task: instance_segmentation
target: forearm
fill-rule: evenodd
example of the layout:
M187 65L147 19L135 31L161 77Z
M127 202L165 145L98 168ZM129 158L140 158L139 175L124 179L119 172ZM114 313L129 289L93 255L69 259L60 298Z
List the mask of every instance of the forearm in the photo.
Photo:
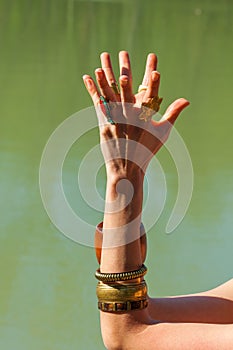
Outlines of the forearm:
M152 318L155 318L161 321L174 322L187 322L210 323L217 323L222 324L233 323L233 278L225 283L211 290L190 295L185 295L162 298L150 298L149 303L148 310Z
M231 324L233 323L233 301L220 297L214 296L210 296L203 294L205 295L180 296L164 298L150 298L149 303L148 310L151 317L158 320L162 322L175 322L198 323Z
M141 267L142 263L140 240L140 234L141 216L143 196L143 176L138 174L133 177L128 177L128 180L119 182L123 178L112 180L112 177L108 177L106 192L106 204L104 216L103 235L103 245L101 257L101 272L122 272L135 270ZM134 338L137 333L139 323L144 326L150 322L146 309L137 311L130 311L120 315L101 312L101 329L104 342L107 348L124 349L124 342L130 337ZM130 283L135 280L126 282ZM130 181L131 185L127 182Z
M142 261L140 245L140 233L141 215L143 196L143 177L141 173L135 174L133 178L123 179L108 177L106 191L106 203L104 216L103 235L103 246L101 260L101 272L120 272L138 269L142 265Z

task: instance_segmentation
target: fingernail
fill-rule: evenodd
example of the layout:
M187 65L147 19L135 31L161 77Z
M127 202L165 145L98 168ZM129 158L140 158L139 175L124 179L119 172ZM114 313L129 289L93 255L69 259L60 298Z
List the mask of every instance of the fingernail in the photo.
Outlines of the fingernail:
M88 88L91 88L92 86L92 80L91 79L87 79L86 78L85 83Z
M100 69L98 69L94 72L96 73L98 78L102 78L103 76L103 71Z
M128 77L125 76L121 78L121 83L124 87L125 86L128 84Z
M159 78L159 73L157 71L153 71L152 74L152 79L155 83Z

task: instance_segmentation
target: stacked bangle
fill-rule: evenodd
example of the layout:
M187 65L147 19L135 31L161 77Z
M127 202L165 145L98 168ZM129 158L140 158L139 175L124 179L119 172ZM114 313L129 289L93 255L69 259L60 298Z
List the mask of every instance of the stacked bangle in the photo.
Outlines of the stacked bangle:
M133 301L139 300L147 297L147 286L145 281L144 280L139 283L121 284L119 283L105 284L102 282L98 282L96 290L97 298L98 296L99 301L103 302L114 301L118 301L122 302L130 300Z
M142 310L148 306L147 291L147 286L145 280L137 282L131 280L136 280L144 276L147 272L147 267L143 264L138 270L116 273L104 273L100 272L100 269L96 269L95 276L99 281L97 285L96 292L98 299L98 309L105 312L114 312L116 313L134 310ZM101 255L103 238L102 229L103 224L102 223L97 226L95 234L95 249L98 262L101 263ZM140 238L142 263L144 263L146 256L147 245L146 242L146 236L143 224L141 224L140 231ZM119 282L132 281L129 283L121 283Z
M122 312L134 310L140 310L145 309L148 305L148 300L146 299L138 301L116 302L98 302L98 309L104 312Z
M147 273L147 269L145 265L144 264L138 269L133 271L116 273L101 273L99 268L96 270L95 277L99 280L105 282L127 281L137 278L142 277Z
M96 292L98 299L98 307L101 311L108 312L121 312L134 310L138 310L146 308L148 304L147 295L147 286L145 281L139 283L121 284L117 283L113 284L104 284L103 282L99 282L97 286Z

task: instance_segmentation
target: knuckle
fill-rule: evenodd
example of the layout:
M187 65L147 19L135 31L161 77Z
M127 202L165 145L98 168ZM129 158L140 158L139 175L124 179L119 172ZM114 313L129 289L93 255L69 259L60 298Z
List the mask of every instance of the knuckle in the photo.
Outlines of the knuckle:
M113 134L109 127L107 126L106 126L102 128L100 132L101 136L105 139L111 139L113 138Z
M97 91L94 91L92 95L92 98L95 104L96 104L96 106L99 101L99 95Z

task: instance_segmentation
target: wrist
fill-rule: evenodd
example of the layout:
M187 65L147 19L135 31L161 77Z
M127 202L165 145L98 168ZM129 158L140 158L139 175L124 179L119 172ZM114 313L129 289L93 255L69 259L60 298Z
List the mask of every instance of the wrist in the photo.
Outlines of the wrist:
M137 224L140 224L143 199L143 179L134 177L132 181L127 178L118 177L113 180L112 178L107 180L106 194L105 209L105 217L111 217L111 226L114 218L118 222L117 226L128 224L133 220L136 225L135 219L137 218Z
M144 177L145 175L142 169L139 168L133 169L130 171L126 169L123 170L113 171L112 170L107 168L106 170L107 178L107 186L114 186L116 187L122 180L126 180L129 184L130 182L134 188L136 188L143 187Z
M106 201L113 201L117 204L118 200L124 202L125 204L128 203L129 205L138 202L138 205L143 199L143 178L140 176L127 177L116 175L112 176L108 176L107 178L106 191Z

